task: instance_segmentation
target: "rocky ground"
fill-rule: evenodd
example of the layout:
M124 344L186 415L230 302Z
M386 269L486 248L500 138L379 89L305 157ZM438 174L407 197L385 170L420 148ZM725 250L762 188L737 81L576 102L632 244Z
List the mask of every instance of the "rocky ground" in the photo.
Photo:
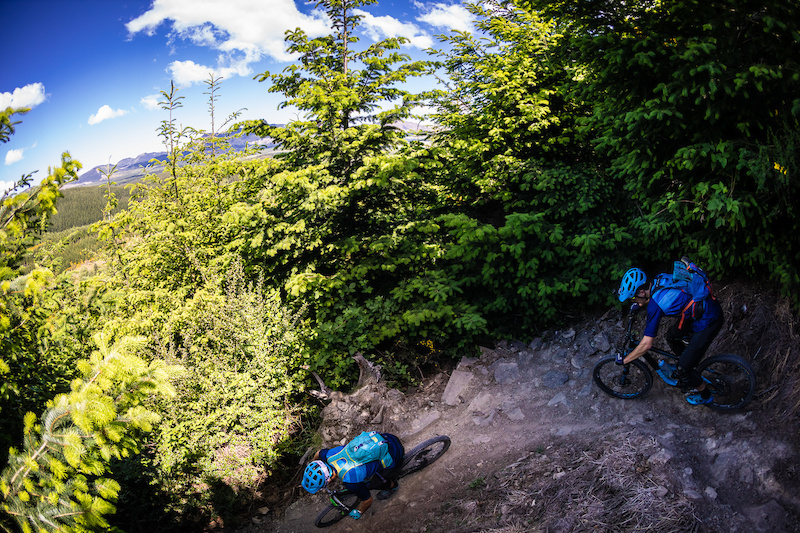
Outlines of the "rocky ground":
M794 429L765 415L761 396L742 412L724 413L689 405L680 391L657 381L644 399L622 401L603 394L592 382L591 371L597 360L613 351L611 344L622 324L617 318L604 317L565 331L553 332L529 344L507 343L483 351L479 359L464 358L453 371L431 377L416 391L405 394L373 384L351 396L334 401L325 409L322 435L327 445L333 445L364 428L395 432L410 447L433 435L446 434L452 439L452 447L437 463L402 480L400 491L387 501L377 501L359 522L347 517L329 531L464 532L696 531L694 532L800 532L800 486L796 474L798 459ZM241 533L317 531L312 521L326 503L323 496L300 495L283 513L258 515Z

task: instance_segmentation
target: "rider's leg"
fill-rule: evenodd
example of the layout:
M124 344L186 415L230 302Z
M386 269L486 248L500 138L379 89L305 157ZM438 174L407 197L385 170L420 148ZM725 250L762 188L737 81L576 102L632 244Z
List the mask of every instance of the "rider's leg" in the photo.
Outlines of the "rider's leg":
M393 494L399 486L399 473L402 465L402 461L405 451L401 441L393 434L383 434L389 443L389 451L394 463L391 468L385 470L380 474L385 483L380 487L377 497L382 500L387 498Z
M676 321L665 333L664 337L674 354L678 357L680 357L686 347L685 339L692 334L691 330L692 322L689 320L685 320L681 325L681 321ZM678 327L683 324L683 327Z
M721 315L717 320L713 321L708 327L698 332L693 333L688 344L682 352L678 361L678 367L674 375L679 381L679 385L684 386L693 387L699 392L703 399L710 398L710 393L705 390L705 383L702 379L701 375L695 370L698 364L721 329L723 321Z
M383 500L387 499L397 490L399 486L399 481L395 478L391 478L393 479L388 479L386 485L378 492L377 497L379 500Z

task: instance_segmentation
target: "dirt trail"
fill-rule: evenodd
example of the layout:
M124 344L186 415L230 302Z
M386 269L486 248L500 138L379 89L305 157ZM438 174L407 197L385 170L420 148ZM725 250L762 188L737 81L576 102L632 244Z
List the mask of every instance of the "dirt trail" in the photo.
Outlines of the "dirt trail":
M603 531L700 531L733 533L800 531L800 491L796 480L797 450L789 432L768 422L760 413L758 401L741 413L721 413L688 404L681 393L657 380L649 394L640 400L620 401L603 394L591 382L591 369L598 359L612 351L607 334L621 325L610 320L552 334L549 340L538 339L528 345L512 342L484 352L479 359L463 359L456 369L427 381L418 392L405 396L405 416L394 428L409 448L432 435L446 434L453 440L450 450L434 465L401 481L401 489L388 501L377 501L359 522L347 517L328 531L442 532ZM319 531L312 522L325 503L323 496L300 497L279 519L261 518L245 530L249 533Z

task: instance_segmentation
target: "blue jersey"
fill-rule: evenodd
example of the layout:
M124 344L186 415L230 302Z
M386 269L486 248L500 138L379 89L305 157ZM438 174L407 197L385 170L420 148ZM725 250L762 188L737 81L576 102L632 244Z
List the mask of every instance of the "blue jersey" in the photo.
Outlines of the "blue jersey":
M692 300L691 295L679 289L666 288L658 291L652 296L648 304L647 321L644 332L644 336L655 337L658 331L659 321L662 316L680 316L682 320L692 320L692 333L704 330L723 313L718 302L712 298L708 298L700 302L696 302L695 307L687 306ZM663 304L667 309L662 308Z
M345 487L353 492L362 500L366 500L370 498L370 492L368 488L367 483L372 476L385 469L380 461L371 461L371 462L359 465L345 472L342 481ZM395 468L399 466L404 454L403 446L395 436L387 433L382 435L386 438L389 448L389 452L393 460L393 463L390 468ZM320 460L327 461L328 457L332 456L342 450L344 446L339 446L333 448L320 450L319 454Z

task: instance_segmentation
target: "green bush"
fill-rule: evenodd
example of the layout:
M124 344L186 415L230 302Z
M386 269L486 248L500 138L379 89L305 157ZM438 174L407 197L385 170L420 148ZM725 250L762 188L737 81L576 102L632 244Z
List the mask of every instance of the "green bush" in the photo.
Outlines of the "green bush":
M237 264L230 269L222 291L210 286L195 293L192 298L173 311L162 329L157 357L178 362L185 368L185 373L176 383L177 396L159 405L164 417L155 434L152 464L162 489L177 495L184 505L204 508L210 505L212 495L207 488L222 485L238 496L242 505L275 464L288 439L299 430L300 418L304 411L298 396L308 375L302 368L300 326L297 316L286 311L275 294L265 290L262 283L250 283L244 278L242 267Z

